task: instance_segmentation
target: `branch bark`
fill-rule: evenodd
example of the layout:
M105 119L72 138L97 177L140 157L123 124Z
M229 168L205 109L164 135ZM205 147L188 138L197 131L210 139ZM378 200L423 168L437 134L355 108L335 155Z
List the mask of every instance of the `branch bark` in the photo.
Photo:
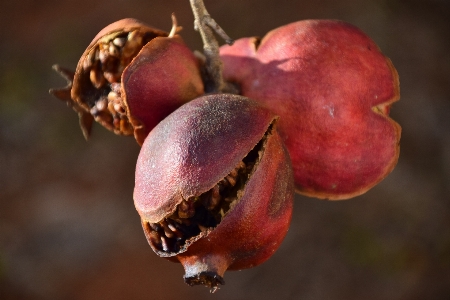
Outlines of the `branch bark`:
M203 0L190 0L191 7L194 15L194 28L200 33L203 43L203 48L205 59L205 92L209 93L220 92L232 92L236 89L230 87L229 85L224 82L222 73L223 67L219 54L219 44L215 36L215 33L224 39L227 44L232 45L234 42L208 13L204 4Z

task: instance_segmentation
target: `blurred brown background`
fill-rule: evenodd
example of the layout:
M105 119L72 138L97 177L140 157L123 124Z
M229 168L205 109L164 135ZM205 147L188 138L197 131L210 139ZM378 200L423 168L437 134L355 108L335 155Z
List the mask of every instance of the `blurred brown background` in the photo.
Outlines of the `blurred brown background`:
M201 49L200 37L192 28L193 21L188 1L136 0L47 0L41 1L1 1L0 10L0 299L396 299L450 299L450 2L446 0L253 0L205 1L210 13L233 38L263 34L271 29L296 20L311 18L331 18L345 20L361 28L377 42L385 54L391 58L400 75L402 98L392 107L391 116L403 126L400 161L396 169L379 185L364 195L349 201L329 202L297 196L291 229L281 248L268 262L254 269L225 273L226 285L213 295L204 287L191 288L183 283L181 266L156 257L147 244L132 202L135 160L139 149L133 139L115 136L99 126L95 126L92 140L85 142L79 129L75 113L48 93L49 87L62 87L66 82L50 69L54 62L74 69L83 50L102 27L123 17L135 17L162 29L170 30L170 13L175 12L184 28L182 34L191 49Z

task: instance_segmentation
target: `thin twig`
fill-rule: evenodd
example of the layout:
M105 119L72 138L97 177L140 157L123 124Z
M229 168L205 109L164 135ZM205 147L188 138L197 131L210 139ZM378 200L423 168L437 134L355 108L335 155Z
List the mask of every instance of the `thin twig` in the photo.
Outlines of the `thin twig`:
M208 13L205 7L203 0L190 0L191 7L194 15L194 27L200 34L202 38L205 58L205 70L206 74L205 83L205 92L223 92L227 91L227 84L224 82L222 72L223 68L219 53L219 44L214 34L214 32L223 38L227 44L233 44L233 41Z

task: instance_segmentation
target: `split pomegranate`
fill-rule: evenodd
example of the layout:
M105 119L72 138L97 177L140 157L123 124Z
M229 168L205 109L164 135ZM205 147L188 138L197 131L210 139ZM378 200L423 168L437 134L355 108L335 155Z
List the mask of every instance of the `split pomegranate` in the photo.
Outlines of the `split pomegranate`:
M66 88L50 90L54 95L66 101L79 113L81 126L85 137L89 136L94 119L108 129L118 134L127 135L134 134L137 141L140 145L150 130L162 119L184 103L202 94L203 88L199 63L193 54L176 33L176 24L171 34L148 26L136 19L123 19L109 25L100 31L84 52L73 75L57 66L57 70L61 70L70 83Z
M223 274L228 269L240 269L253 267L267 260L280 245L287 231L291 219L294 188L292 169L289 156L277 132L278 118L271 112L252 100L241 96L228 94L213 94L196 99L182 106L166 118L152 130L143 144L137 161L134 198L136 208L140 215L145 234L151 247L158 256L181 262L185 269L185 282L191 285L202 284L214 289L223 282Z

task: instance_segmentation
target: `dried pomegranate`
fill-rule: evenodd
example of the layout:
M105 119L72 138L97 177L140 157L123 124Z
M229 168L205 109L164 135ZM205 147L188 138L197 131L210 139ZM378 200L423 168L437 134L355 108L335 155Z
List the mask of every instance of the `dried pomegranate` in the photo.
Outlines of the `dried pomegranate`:
M182 106L157 125L150 133L142 146L137 163L134 196L135 206L140 215L144 232L151 247L159 256L181 262L185 269L185 282L191 285L202 284L214 289L223 282L223 274L228 269L240 269L253 267L267 260L279 246L287 231L290 223L294 190L293 175L289 156L276 130L278 119L273 113L251 100L242 96L226 94L213 94L196 99Z
M398 160L401 127L388 116L390 107L399 97L399 84L398 75L390 60L383 55L375 43L357 28L344 22L328 20L306 20L280 27L268 33L263 39L247 38L237 40L234 45L221 47L221 55L224 65L224 78L239 85L242 94L264 104L280 116L279 131L289 151L293 164L296 187L300 193L315 197L333 199L345 199L364 193L379 182L392 171Z
M117 134L129 135L134 134L138 143L142 143L149 131L161 120L171 112L184 103L203 93L203 84L201 79L199 63L192 53L177 34L175 28L171 34L148 26L134 19L124 19L109 25L100 31L84 52L77 66L73 79L68 76L68 70L62 70L69 81L69 85L65 88L50 91L56 96L68 102L80 115L81 125L84 135L88 137L93 119Z

